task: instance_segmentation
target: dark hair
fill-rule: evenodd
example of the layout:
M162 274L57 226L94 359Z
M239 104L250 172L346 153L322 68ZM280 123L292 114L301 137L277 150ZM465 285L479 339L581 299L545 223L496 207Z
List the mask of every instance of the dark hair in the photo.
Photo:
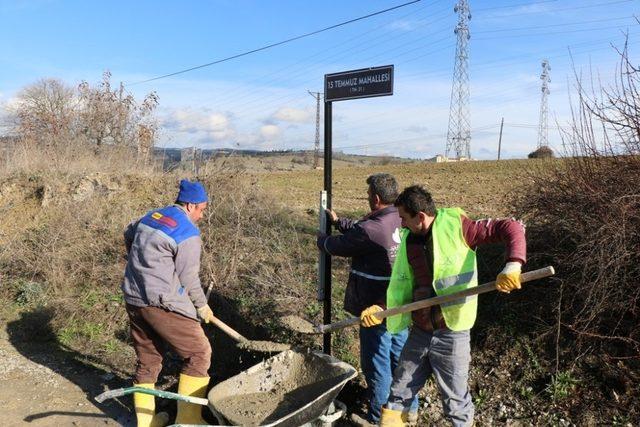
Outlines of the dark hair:
M186 202L182 201L175 199L177 200L173 203L175 204L184 207L191 202ZM214 199L214 197L210 195L208 201L209 205L211 205ZM193 204L199 204L197 203L190 203Z
M372 194L379 196L382 203L387 204L392 204L398 195L398 187L396 179L392 175L385 173L377 173L369 176L366 180L366 182L371 190Z
M414 185L404 189L394 202L394 206L398 207L402 206L404 210L412 216L416 215L421 211L430 216L435 216L436 209L435 204L430 193L423 187L418 185Z

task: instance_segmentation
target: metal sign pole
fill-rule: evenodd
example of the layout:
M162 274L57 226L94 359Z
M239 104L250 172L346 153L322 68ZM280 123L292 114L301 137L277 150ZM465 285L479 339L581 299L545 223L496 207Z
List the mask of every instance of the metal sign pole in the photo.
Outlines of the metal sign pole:
M331 210L332 204L332 101L393 95L393 85L394 65L379 66L325 75L324 84L324 188L326 194L326 208ZM324 259L324 290L323 295L318 292L319 297L323 296L323 323L328 324L332 323L332 309L331 256L327 253ZM331 333L325 333L323 337L323 349L325 354L331 354ZM331 235L332 229L330 221L326 221L323 231L326 235ZM319 264L322 265L322 257Z
M326 193L326 203L327 209L331 209L332 205L332 102L325 101L324 106L324 190ZM332 303L331 262L331 255L327 253L325 258L324 267L324 294L323 317L323 323L327 324L331 323L332 319L331 313L332 309ZM323 350L325 354L331 355L331 334L328 333L323 335ZM325 229L321 231L330 236L332 229L330 221L325 221Z

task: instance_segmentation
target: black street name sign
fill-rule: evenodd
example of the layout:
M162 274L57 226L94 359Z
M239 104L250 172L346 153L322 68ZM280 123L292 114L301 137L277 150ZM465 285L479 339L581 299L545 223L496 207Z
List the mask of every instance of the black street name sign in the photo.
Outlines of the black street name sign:
M393 79L394 65L386 65L388 66L375 67L330 74L325 74L325 101L333 101L391 95L393 94Z

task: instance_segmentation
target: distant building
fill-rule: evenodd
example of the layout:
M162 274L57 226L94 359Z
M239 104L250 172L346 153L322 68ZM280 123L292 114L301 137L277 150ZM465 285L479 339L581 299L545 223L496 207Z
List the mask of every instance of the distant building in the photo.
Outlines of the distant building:
M448 160L445 156L441 155L437 155L433 157L425 160L427 162L431 162L438 163L447 162Z
M437 160L437 162L459 162L474 161L474 159L472 158L463 157L457 158L446 158L448 157L438 155L433 159L440 157L443 159L441 160Z

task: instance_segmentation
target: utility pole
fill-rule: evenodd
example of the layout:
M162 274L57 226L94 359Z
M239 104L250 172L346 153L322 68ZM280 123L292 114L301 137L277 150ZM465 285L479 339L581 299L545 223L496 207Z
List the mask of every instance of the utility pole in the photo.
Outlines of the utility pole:
M500 160L501 152L501 144L503 131L504 121L504 116L501 121L499 137L498 156L497 160Z
M193 172L196 176L198 172L197 166L196 153L196 148L194 145L192 148Z
M320 136L320 106L321 92L314 92L308 91L309 94L316 99L316 106L317 104L316 113L316 130L314 152L314 161L313 168L317 169L319 165L319 158Z
M542 81L542 91L539 121L538 136L538 144L537 148L546 147L548 146L548 95L550 94L549 83L551 82L550 73L551 68L547 59L542 60L542 73L540 77Z
M459 159L464 158L471 159L470 144L469 96L468 54L470 34L468 25L471 15L468 0L459 0L453 10L458 14L458 23L454 31L457 36L457 44L451 97L449 123L447 135L446 156L454 155Z

